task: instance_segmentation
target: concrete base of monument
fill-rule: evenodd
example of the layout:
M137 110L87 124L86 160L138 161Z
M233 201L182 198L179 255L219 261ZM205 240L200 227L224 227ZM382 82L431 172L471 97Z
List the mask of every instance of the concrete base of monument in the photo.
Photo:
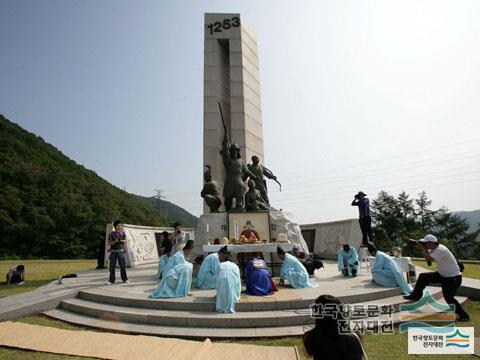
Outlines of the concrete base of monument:
M209 242L213 244L214 239L217 238L221 240L225 237L229 238L229 213L223 212L219 213L210 213L202 215L200 217L195 230L194 248L192 254L192 259L197 255L204 254L202 247ZM272 210L268 211L252 212L240 213L252 216L251 220L254 225L257 214L268 212L269 216L269 237L279 237L279 234L286 234L288 240L299 247L303 252L309 252L307 245L302 235L300 227L298 223L292 215L278 210Z
M312 281L318 287L306 289L281 288L273 296L259 297L242 294L240 302L236 306L237 312L233 314L221 314L215 312L215 290L199 290L192 287L193 296L169 299L149 299L147 294L155 289L157 283L154 277L156 268L149 265L141 266L129 271L130 285L97 286L80 290L76 298L63 300L58 308L44 312L49 317L80 325L116 332L188 338L246 338L296 336L301 335L313 325L309 307L320 294L330 294L339 297L343 303L391 305L397 310L400 304L405 303L399 288L385 288L371 283L371 273L364 273L355 278L345 278L338 273L336 262L326 262L324 269L317 270ZM441 298L441 289L437 287L428 288L435 298ZM463 302L466 298L457 297Z

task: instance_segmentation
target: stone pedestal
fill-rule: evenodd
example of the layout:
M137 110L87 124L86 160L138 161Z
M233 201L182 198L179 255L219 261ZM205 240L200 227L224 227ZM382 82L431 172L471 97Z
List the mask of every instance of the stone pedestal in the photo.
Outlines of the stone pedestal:
M212 213L201 215L197 224L195 232L195 239L194 248L191 255L192 260L198 255L205 255L202 249L203 245L209 242L213 244L214 239L219 238L221 242L224 237L228 237L228 213ZM300 248L304 252L308 252L308 248L303 238L299 225L291 214L284 213L277 210L269 210L270 224L270 239L275 236L278 240L279 234L286 234L289 241Z

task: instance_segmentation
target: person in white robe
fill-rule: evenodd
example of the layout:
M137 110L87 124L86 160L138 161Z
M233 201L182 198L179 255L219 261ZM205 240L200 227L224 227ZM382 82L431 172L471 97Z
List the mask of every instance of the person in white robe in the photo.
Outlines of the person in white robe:
M151 298L163 298L184 297L189 295L192 281L193 265L185 259L188 258L193 247L193 241L189 240L182 250L171 257L171 268L162 278L155 291L148 296Z
M283 286L286 279L293 288L308 288L313 287L310 282L309 275L306 269L302 263L294 256L285 252L281 247L277 247L277 251L278 257L283 263L280 271L280 275L281 279L278 285Z
M217 292L216 299L216 311L224 313L235 313L235 304L239 302L241 290L241 280L239 267L234 263L229 260L227 248L226 246L219 250L218 256L220 260L219 271L216 281L216 288Z

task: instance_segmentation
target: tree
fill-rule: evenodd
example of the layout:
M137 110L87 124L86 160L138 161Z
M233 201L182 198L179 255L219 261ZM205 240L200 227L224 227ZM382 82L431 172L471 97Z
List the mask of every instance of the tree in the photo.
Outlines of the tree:
M417 213L420 218L421 224L421 228L424 233L429 233L431 229L433 222L433 218L434 212L428 208L431 205L432 201L428 199L426 192L424 191L418 194L419 197L414 201L417 206Z
M413 202L414 202L414 199L410 199L409 195L402 191L397 198L397 203L401 218L401 224L400 235L403 245L409 239L411 234L415 231L417 227L416 220L416 214Z
M468 233L469 226L466 220L458 215L452 213L444 206L436 210L429 209L432 202L424 191L418 194L418 199L412 199L404 192L400 193L397 198L382 190L372 202L372 215L374 222L374 231L376 242L378 247L387 251L393 246L403 246L404 254L418 256L419 252L414 247L408 246L406 240L410 238L418 239L429 233L434 234L439 240L453 251L457 257L462 258L480 257L480 243L478 239L480 235L480 229L472 233Z
M374 237L377 245L385 248L389 248L401 245L401 235L399 231L401 227L402 221L401 211L396 199L385 191L381 191L372 203L372 218L374 226Z

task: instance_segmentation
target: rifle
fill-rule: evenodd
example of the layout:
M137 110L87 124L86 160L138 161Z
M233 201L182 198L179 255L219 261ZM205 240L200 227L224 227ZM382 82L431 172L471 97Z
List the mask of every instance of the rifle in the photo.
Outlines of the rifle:
M223 126L225 135L224 134L224 139L228 145L229 143L230 145L230 141L228 137L228 133L227 129L223 115L222 107L221 106L220 102L218 102L219 109Z
M272 177L268 177L271 179L276 182L279 186L280 192L281 192L282 185L281 184L273 174L273 172L264 166L262 164L263 169L267 171L271 176Z

